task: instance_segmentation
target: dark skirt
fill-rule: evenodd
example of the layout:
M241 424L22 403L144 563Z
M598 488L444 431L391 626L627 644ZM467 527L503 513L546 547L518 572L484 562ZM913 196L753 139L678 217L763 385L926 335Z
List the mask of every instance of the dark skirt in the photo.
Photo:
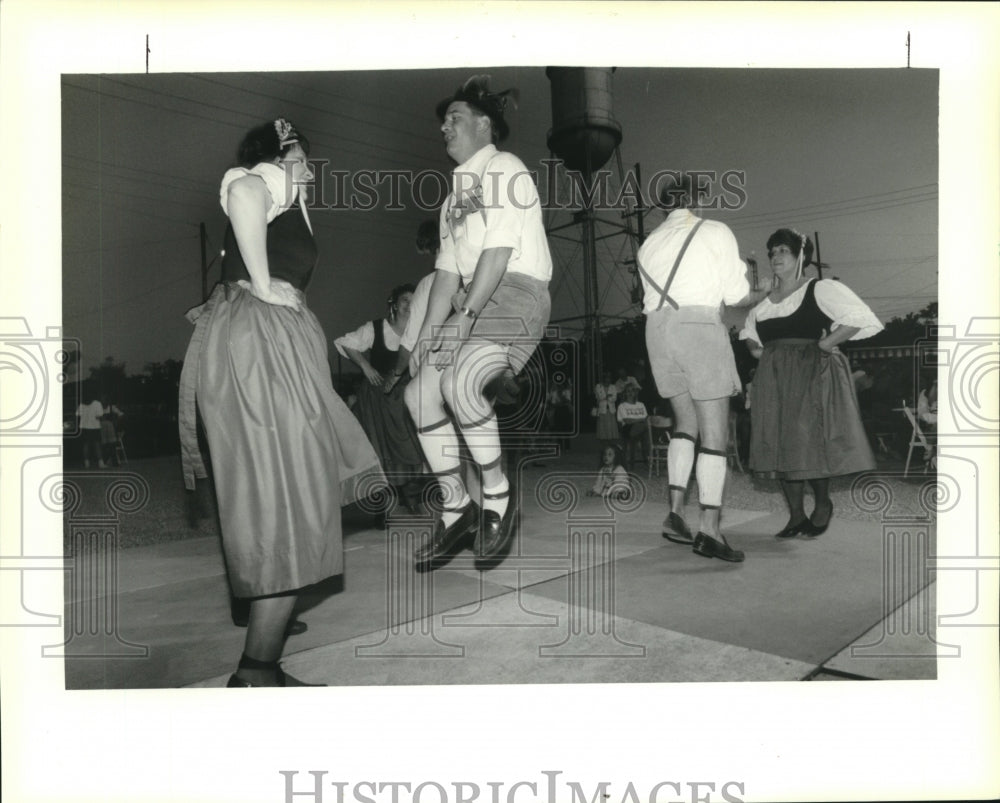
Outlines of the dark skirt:
M400 380L388 395L379 387L375 387L365 379L359 388L355 410L356 415L379 457L383 469L391 484L400 485L420 473L423 463L423 454L417 438L415 427L403 397L406 382Z
M298 589L343 572L341 507L370 492L381 473L376 455L356 418L333 389L324 334L315 316L304 306L299 313L290 308L266 304L236 285L218 286L201 314L186 359L184 385L193 381L211 455L226 563L235 596L258 597Z
M875 469L875 460L861 421L854 384L847 358L841 353L828 354L819 349L815 341L781 340L766 344L750 389L751 421L750 468L754 471L767 476L791 480L816 479L855 473Z
M617 441L620 437L620 435L615 412L608 412L606 413L600 413L597 418L597 425L596 432L598 440L607 441Z

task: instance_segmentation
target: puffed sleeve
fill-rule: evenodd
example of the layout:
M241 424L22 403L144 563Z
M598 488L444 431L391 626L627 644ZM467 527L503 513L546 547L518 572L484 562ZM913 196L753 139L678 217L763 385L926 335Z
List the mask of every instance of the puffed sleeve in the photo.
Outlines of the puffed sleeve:
M747 313L744 325L739 334L739 339L744 340L751 340L761 345L761 340L756 328L757 312L760 306L760 303Z
M842 326L858 327L860 331L850 338L850 340L861 340L872 336L885 328L865 302L844 284L837 280L825 279L817 282L815 289L815 299L820 310L833 319L833 330Z
M348 357L344 348L349 348L359 352L364 352L369 350L374 344L374 327L372 321L368 321L356 330L346 334L335 340L334 344L339 353L344 357Z

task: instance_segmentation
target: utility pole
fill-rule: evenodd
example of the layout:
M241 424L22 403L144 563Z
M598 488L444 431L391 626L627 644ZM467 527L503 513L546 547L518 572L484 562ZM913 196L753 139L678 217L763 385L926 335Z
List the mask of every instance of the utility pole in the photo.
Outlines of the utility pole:
M814 239L816 251L815 256L815 262L816 262L818 278L822 280L822 265L820 257L820 246L818 232L814 232Z

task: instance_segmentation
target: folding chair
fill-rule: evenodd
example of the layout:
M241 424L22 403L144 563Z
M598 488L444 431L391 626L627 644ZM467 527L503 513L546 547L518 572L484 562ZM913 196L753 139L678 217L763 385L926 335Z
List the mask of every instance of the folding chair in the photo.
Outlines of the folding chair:
M117 435L117 439L115 445L115 456L119 465L126 465L128 462L126 452L123 443L123 433L119 432Z
M936 455L934 446L920 427L915 411L904 403L901 409L912 428L905 468L903 477L907 477L913 451L918 445L925 451L925 474L933 464L936 469Z
M670 430L672 423L672 419L664 416L652 415L647 418L648 448L649 457L648 462L648 476L651 477L655 468L658 477L659 471L661 460L666 474L667 468L667 455L671 437Z

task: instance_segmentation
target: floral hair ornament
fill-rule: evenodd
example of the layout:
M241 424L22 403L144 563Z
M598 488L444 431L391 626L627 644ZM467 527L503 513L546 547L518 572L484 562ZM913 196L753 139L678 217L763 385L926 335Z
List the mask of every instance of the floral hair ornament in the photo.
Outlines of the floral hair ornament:
M275 128L279 141L279 145L281 149L299 142L297 133L292 125L285 118L279 118L274 121Z
M800 250L797 258L796 273L796 281L802 277L804 266L803 264L806 244L807 240L806 236L800 233L796 229L790 230L800 239Z

